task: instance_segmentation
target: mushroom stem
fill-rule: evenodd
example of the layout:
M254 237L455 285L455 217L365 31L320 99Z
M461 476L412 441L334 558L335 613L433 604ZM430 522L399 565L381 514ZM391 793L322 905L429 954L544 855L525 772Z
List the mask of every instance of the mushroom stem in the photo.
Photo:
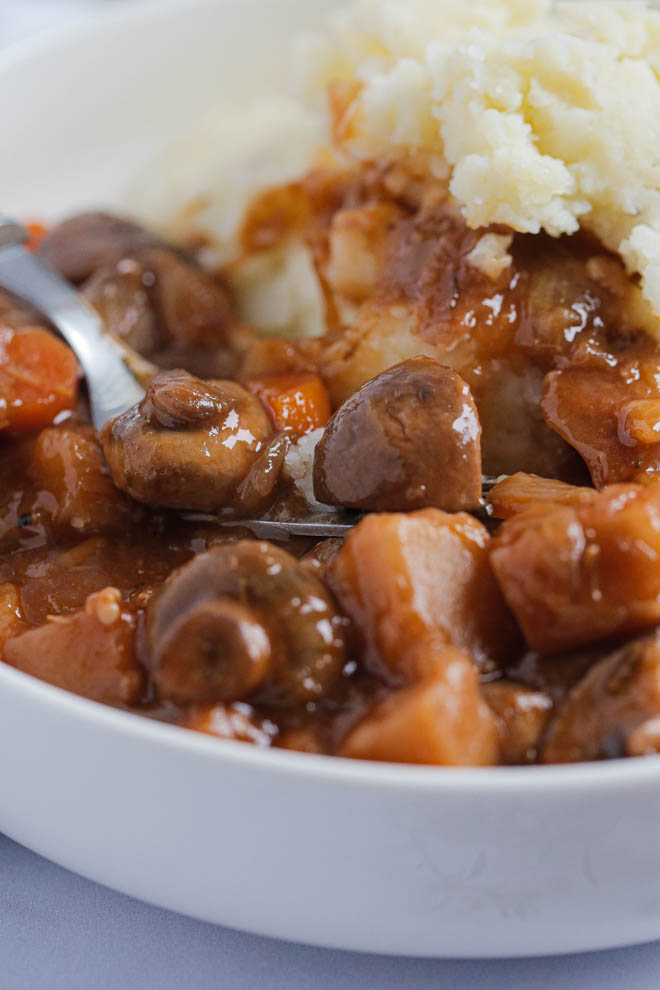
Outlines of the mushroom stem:
M154 651L153 662L158 671L158 681L161 692L178 703L224 701L234 700L250 694L262 681L268 672L271 660L271 646L268 634L251 609L232 600L221 598L201 603L189 611L183 612L164 632Z

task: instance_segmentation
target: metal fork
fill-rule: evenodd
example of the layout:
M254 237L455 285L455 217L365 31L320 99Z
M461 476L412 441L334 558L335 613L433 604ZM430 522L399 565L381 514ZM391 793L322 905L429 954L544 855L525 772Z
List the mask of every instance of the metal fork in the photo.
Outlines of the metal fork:
M78 358L86 378L94 428L98 431L109 421L141 400L146 392L140 380L151 377L158 369L107 333L98 314L62 277L52 271L24 247L29 235L22 226L11 218L0 215L0 286L18 298L29 303L48 320L67 342ZM358 512L337 511L319 514L296 520L266 519L248 519L192 513L184 514L191 519L211 521L224 527L244 527L261 539L284 540L298 536L308 536L320 539L345 536L364 515ZM494 479L484 478L484 491L492 487Z
M22 226L11 218L0 215L0 286L16 297L29 303L54 326L76 354L86 378L94 427L99 431L109 421L144 398L144 388L129 366L131 359L128 349L106 333L102 321L92 307L62 278L48 268L23 246L29 236Z

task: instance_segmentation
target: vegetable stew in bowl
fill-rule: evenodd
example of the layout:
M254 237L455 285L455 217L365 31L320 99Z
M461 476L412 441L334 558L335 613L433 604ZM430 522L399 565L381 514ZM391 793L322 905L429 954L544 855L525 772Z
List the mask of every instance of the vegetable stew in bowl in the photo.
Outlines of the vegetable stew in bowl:
M171 244L129 220L102 214L82 214L35 238L34 249L94 304L111 332L158 367L142 401L94 434L74 356L31 311L0 296L0 650L5 663L82 696L213 735L268 746L362 759L444 765L557 763L660 751L660 446L658 435L660 347L640 326L640 291L617 258L589 234L558 238L468 228L444 198L422 202L383 167L323 168L254 201L241 231L245 254L297 232L311 247L325 296L327 332L303 339L261 336L239 317L232 297L231 272L203 266L203 244ZM255 539L241 520L331 518L336 508L363 513L344 540L298 538L276 544ZM484 245L508 244L484 265Z

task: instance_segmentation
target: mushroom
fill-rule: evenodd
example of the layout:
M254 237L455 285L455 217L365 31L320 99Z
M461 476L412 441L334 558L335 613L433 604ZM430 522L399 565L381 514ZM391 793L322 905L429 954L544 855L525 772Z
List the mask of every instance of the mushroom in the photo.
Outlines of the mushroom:
M133 221L101 212L87 212L72 217L56 226L41 242L37 253L46 263L74 283L81 283L102 266L116 264L127 256L162 243L160 239Z
M239 489L262 452L267 448L273 433L271 422L260 401L235 382L227 381L205 382L181 370L159 373L151 382L143 401L104 426L101 438L104 452L116 485L140 502L179 509L210 511L241 504ZM265 458L263 467L268 474L267 494L273 487L273 459Z
M160 696L182 704L236 700L258 691L263 700L276 703L313 701L326 694L338 679L346 659L344 622L325 586L290 554L266 542L247 540L216 547L200 555L173 573L148 604L145 614L142 640L145 660Z
M38 252L48 264L71 281L81 285L81 291L100 314L108 331L161 367L184 367L205 377L232 375L238 360L238 353L253 339L253 332L241 323L233 309L227 286L214 274L201 268L193 254L164 242L153 233L129 220L103 213L85 213L67 220L53 229L42 242Z
M475 404L468 386L456 372L427 357L417 357L396 365L365 384L340 407L331 419L315 452L314 467L314 490L316 498L323 503L376 511L403 511L428 507L442 508L448 511L471 510L479 505L481 494L481 428Z
M631 755L647 750L650 724L660 713L660 634L656 629L651 635L632 640L605 656L591 667L570 691L551 722L544 738L540 756L540 763L560 763L579 762L623 756L627 752Z

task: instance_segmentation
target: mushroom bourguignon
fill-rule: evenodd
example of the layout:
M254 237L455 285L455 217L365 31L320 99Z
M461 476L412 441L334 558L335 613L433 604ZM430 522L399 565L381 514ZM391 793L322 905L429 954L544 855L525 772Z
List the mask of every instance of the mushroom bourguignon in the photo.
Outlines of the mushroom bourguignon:
M393 192L379 169L361 166L353 171L318 171L289 187L255 201L242 230L246 253L295 233L309 245L325 295L328 331L316 339L262 339L236 315L226 275L203 270L193 248L173 247L131 222L97 213L79 216L50 231L38 249L44 260L81 288L114 333L159 367L142 401L94 434L73 355L33 314L4 296L0 300L0 652L5 663L79 695L220 737L294 750L374 760L450 765L578 761L660 752L660 346L648 332L638 289L617 258L587 236L515 235L507 254L489 267L474 264L482 232L469 229L447 202L419 203L408 190ZM278 545L254 539L240 520L296 518L337 507L365 513L344 540L293 539ZM483 495L484 475L499 478Z

